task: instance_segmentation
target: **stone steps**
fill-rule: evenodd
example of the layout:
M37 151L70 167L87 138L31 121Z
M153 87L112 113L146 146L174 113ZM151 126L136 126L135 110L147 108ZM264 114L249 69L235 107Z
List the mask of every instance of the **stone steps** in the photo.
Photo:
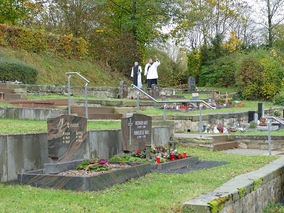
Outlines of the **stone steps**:
M0 86L0 100L5 101L14 100L18 100L22 99L25 95L26 91L22 89L12 88L10 88L7 84L3 83L1 83Z
M88 107L88 110L89 114L101 114L99 113L106 114L111 114L115 113L115 109L113 108L108 108L92 107ZM85 107L77 106L71 106L71 113L85 113Z
M216 151L221 151L225 150L238 148L238 142L236 141L229 141L225 142L222 142L213 144L213 150Z
M114 108L110 108L92 107L88 107L88 119L95 120L120 120L123 115L124 114L115 113L115 109ZM71 113L73 114L77 114L77 116L85 117L85 106L71 106Z

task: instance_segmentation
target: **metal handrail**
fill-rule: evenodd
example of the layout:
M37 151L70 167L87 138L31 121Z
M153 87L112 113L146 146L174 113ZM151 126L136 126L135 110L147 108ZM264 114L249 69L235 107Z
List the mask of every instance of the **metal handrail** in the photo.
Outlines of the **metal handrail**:
M163 101L159 101L154 98L144 91L136 86L132 84L132 86L140 92L141 92L149 98L153 100L154 102L163 104L172 103L200 103L204 104L210 108L212 109L216 109L216 107L213 107L209 104L203 100L173 100Z
M83 76L81 74L77 72L68 72L64 74L69 75L77 75L88 83L90 83L90 81L88 80Z
M284 125L284 121L280 120L279 118L272 116L264 116L264 118L274 120L283 125Z
M269 155L271 155L271 121L270 120L275 120L276 121L281 124L284 125L284 122L276 117L272 116L264 116L264 118L269 119L271 119L268 121L268 127L267 132L268 130L268 135L269 151Z
M132 87L138 90L137 95L137 113L139 113L139 98L140 92L147 96L149 98L156 103L164 104L164 120L166 120L166 108L168 103L199 103L200 115L200 137L202 137L202 104L203 104L207 106L212 109L216 109L216 107L213 107L209 104L203 100L177 100L159 101L157 100L153 97L144 91L133 84L132 83Z
M86 82L85 87L85 111L86 111L85 115L88 120L88 102L87 87L90 82L90 81L80 74L81 73L75 72L67 72L64 74L68 75L68 114L71 115L71 104L70 89L71 91L70 86L70 80L72 76L72 75L76 75L83 79Z

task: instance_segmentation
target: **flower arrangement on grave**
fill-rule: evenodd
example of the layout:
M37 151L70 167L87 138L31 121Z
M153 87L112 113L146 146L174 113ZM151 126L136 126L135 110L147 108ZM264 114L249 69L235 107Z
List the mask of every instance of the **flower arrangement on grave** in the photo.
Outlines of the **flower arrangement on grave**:
M255 121L251 121L249 124L248 129L255 129L257 127L257 123Z
M134 151L133 153L127 154L125 153L117 155L109 159L110 162L123 162L144 163L149 161L147 160L146 157L145 151L141 152L143 151Z
M95 159L92 159L84 161L78 166L75 168L78 170L95 171L96 172L108 171L112 169L108 161L102 160L98 160L97 158L93 158Z
M266 119L262 117L261 116L259 126L267 126L266 121Z

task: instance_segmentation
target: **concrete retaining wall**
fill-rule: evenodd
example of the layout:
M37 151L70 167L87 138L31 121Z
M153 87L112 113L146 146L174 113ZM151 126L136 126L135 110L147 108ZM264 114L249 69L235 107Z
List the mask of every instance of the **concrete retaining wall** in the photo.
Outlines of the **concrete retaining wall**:
M48 152L47 133L39 133L35 134L24 134L4 135L0 135L0 181L5 182L12 181L17 179L17 173L24 171L34 170L43 168L44 163L49 163ZM121 152L122 152L121 134L121 130L95 130L88 132L87 147L87 157L95 157L107 159ZM153 144L160 145L165 144L168 142L172 132L169 127L154 127L152 137Z
M67 114L67 110L50 109L34 108L18 108L4 107L0 107L0 118L11 119L24 120L28 119L29 120L47 120L47 118L56 117L57 117L63 114Z
M246 212L253 213L261 213L268 204L272 202L279 202L284 195L284 157L283 157L275 161L256 171L241 175L234 178L212 192L200 196L183 204L183 212L200 213L208 213L212 212L229 213L233 212L236 213Z

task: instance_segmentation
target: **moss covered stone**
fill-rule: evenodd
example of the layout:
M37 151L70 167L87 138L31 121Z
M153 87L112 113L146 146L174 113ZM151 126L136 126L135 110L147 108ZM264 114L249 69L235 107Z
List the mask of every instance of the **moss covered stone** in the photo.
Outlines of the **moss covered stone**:
M229 196L224 196L226 197L221 197L209 202L210 203L208 203L210 207L211 213L216 213L220 211L224 208L224 203L229 200Z
M244 188L238 188L238 193L240 197L241 198L245 196L246 189Z
M253 181L253 190L257 190L262 183L263 182L263 178L260 178Z

